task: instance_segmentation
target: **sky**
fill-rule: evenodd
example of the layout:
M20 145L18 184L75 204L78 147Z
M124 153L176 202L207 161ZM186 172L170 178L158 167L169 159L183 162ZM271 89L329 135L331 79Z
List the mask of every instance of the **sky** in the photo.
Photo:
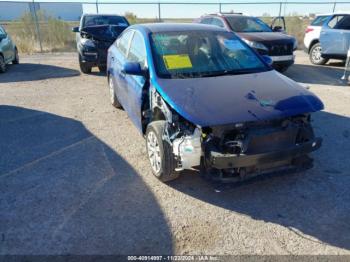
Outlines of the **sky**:
M123 14L128 11L135 13L138 17L145 18L154 18L158 17L158 4L148 4L151 2L156 3L161 2L161 18L195 18L207 13L215 13L219 11L219 2L222 2L221 9L224 13L232 10L235 12L241 12L248 15L260 16L264 14L269 14L272 16L278 16L280 6L279 1L269 0L256 0L250 1L234 0L230 1L224 0L193 0L189 1L183 0L99 0L99 13L112 13ZM283 3L281 13L282 15L286 15L296 13L303 15L307 15L310 13L327 13L333 11L333 3L326 3L333 1L325 0L282 0ZM350 0L347 4L341 3L342 1L337 1L336 11L350 11ZM35 2L90 2L94 2L97 0L40 0ZM83 4L83 11L86 13L96 13L96 4ZM203 4L166 4L170 2L181 3L199 2ZM230 2L235 2L235 4L227 4ZM306 2L309 4L303 4L299 2ZM117 4L107 4L112 2ZM270 1L270 4L265 3ZM300 3L295 4L296 1ZM293 2L292 4L287 2Z

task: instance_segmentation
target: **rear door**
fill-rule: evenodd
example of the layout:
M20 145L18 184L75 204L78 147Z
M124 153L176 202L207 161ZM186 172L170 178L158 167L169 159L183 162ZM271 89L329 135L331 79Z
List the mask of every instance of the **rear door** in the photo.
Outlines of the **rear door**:
M132 30L127 30L120 36L113 45L112 49L109 51L111 52L110 59L112 61L109 61L111 70L111 76L113 80L115 88L115 92L119 102L125 109L127 106L127 101L128 99L126 89L127 84L126 79L126 75L122 72L123 66L126 63L131 41L134 31Z
M321 31L320 38L320 42L322 50L322 54L342 57L346 57L347 52L349 48L350 32L350 15L334 15L329 21L329 22L324 25Z

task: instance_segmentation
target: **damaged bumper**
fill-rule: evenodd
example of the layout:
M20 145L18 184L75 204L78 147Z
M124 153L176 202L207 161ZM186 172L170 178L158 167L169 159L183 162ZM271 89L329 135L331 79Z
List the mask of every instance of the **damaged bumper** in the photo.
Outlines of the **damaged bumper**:
M240 155L223 153L212 151L209 152L209 160L211 167L218 169L240 168L243 167L255 166L265 164L270 162L274 162L281 161L285 159L293 159L305 155L314 151L320 148L322 144L322 138L315 138L314 140L306 142L302 144L298 144L289 148L284 149L270 152L249 155L241 154Z

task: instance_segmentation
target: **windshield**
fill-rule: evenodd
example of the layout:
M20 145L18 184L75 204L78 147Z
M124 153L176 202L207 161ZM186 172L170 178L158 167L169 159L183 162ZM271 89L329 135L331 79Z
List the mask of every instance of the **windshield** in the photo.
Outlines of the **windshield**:
M227 20L233 32L272 32L271 28L261 20L257 18L253 17L235 16L226 17Z
M83 28L92 26L101 25L111 25L124 26L128 26L128 24L127 20L123 17L118 16L98 15L87 15L89 16L85 16L83 22Z
M269 69L253 51L234 34L230 32L210 31L195 31L187 32L175 32L153 33L151 39L154 60L158 76L164 78L180 78L203 77L208 77L233 74L241 74L266 71Z

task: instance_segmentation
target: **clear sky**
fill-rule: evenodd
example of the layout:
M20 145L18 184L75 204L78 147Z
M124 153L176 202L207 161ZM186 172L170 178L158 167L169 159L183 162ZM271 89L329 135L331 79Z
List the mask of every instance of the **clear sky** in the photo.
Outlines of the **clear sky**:
M146 4L150 2L158 2L162 3L161 8L161 17L166 18L194 18L206 13L214 13L219 11L219 2L222 2L222 11L230 12L228 11L242 12L248 15L262 16L265 12L275 17L279 12L279 1L271 0L253 0L249 1L235 0L230 1L224 0L194 0L190 1L182 0L124 0L99 0L99 13L114 13L123 14L127 11L135 13L138 17L153 18L158 17L158 6L155 4ZM297 13L303 15L307 15L310 13L325 13L333 11L333 3L327 5L327 2L334 2L327 0L284 0L282 7L282 15L287 15L293 13ZM337 1L336 11L350 11L350 0L348 4L340 3L343 1ZM95 0L40 0L42 1L34 0L37 2L63 2L67 1L74 2L95 2ZM92 13L96 12L96 8L95 4L84 4L83 9L84 12ZM165 4L171 2L191 3L195 2L208 3L206 4ZM266 4L266 2L277 2L272 4ZM289 2L300 2L295 4L287 3ZM237 4L226 4L230 2L234 2ZM111 2L120 4L106 4ZM301 4L301 2L306 2L310 4ZM127 3L129 4L121 4L121 2ZM320 2L324 4L314 3L316 2Z

